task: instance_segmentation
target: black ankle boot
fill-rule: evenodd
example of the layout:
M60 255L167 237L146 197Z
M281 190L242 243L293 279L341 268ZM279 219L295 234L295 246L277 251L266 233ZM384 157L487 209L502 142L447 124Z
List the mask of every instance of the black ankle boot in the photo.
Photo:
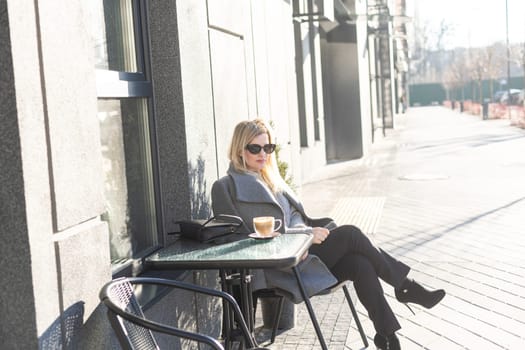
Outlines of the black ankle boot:
M413 280L406 279L401 286L401 287L395 290L395 294L396 298L399 302L406 303L413 303L421 305L427 308L432 308L437 304L443 299L445 295L445 291L442 289L432 291L428 290L418 283Z
M376 334L374 338L374 343L376 346L378 350L400 350L400 344L399 340L395 334L395 333L391 335L386 337L379 334Z

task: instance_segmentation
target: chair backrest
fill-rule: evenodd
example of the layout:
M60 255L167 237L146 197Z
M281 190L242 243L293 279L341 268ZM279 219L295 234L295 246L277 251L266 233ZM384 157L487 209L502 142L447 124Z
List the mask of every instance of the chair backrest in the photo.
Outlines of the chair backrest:
M108 317L121 345L125 349L157 350L159 347L154 337L153 332L191 340L209 345L209 347L218 350L224 350L223 346L217 339L205 334L189 331L161 323L145 318L143 311L134 293L133 285L154 285L170 287L227 299L231 303L235 304L234 311L241 323L246 338L253 343L239 308L232 297L223 292L178 281L147 277L131 277L112 280L102 287L99 295L100 299L108 308Z
M117 283L110 283L106 291L107 299L105 303L108 307L108 314L112 327L115 331L121 345L130 349L143 349L147 350L160 349L154 338L152 332L148 329L130 321L124 317L115 312L114 305L127 313L131 314L140 318L144 318L143 312L135 296L132 285L128 281L124 280Z

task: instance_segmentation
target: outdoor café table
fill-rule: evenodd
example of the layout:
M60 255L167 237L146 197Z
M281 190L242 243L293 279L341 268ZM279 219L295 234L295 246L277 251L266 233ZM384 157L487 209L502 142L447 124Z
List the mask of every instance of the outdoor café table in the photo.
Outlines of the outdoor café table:
M264 240L249 238L219 245L207 244L183 238L179 239L172 244L157 251L145 259L145 264L154 269L198 269L207 270L218 269L223 277L225 270L240 270L241 308L249 327L253 332L254 324L252 297L249 270L254 269L277 268L292 268L298 284L300 291L305 302L322 347L326 350L326 345L309 299L299 272L297 266L303 256L312 244L313 236L309 234L284 234L271 239Z

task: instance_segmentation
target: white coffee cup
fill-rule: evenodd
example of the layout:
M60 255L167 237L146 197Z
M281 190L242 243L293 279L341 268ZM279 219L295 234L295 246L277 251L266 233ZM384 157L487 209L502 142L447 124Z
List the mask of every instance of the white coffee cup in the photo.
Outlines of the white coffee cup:
M261 236L268 236L279 229L283 223L280 219L276 219L272 216L265 216L263 217L253 217L253 225L256 233ZM277 222L278 226L276 228L275 225Z

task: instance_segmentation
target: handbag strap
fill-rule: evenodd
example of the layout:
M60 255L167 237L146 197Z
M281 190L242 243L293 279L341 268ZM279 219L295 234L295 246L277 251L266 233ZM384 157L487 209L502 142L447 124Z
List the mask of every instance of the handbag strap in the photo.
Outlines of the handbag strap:
M218 214L220 215L213 216L204 222L202 226L206 228L206 225L214 220L218 220L237 225L237 227L241 226L243 223L243 219L237 216L225 214Z

